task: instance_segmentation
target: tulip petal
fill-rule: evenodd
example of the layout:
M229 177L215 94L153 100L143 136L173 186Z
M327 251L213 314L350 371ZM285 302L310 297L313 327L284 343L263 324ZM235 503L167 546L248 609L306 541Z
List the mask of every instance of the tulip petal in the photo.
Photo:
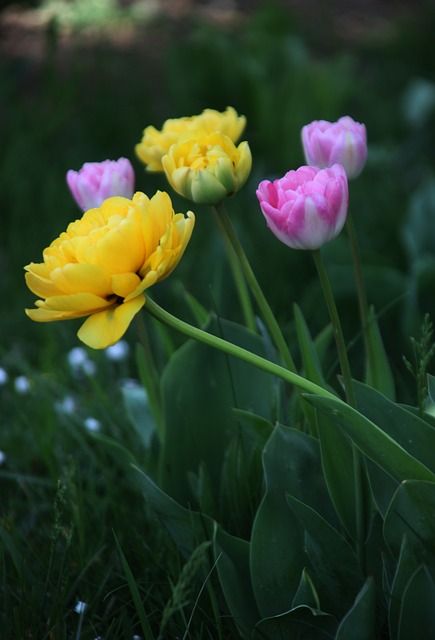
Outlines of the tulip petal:
M112 293L109 276L106 270L100 265L80 264L69 263L61 268L54 269L51 274L52 282L65 294L73 294L79 292L88 292L104 298Z
M111 279L112 285L112 289L113 293L120 297L125 298L133 292L141 284L141 280L137 274L133 273L127 273L123 274L117 274L113 275Z
M32 270L29 270L25 275L26 283L28 287L33 293L39 297L44 298L60 295L62 294L62 291L55 286L53 282L49 279L41 277Z
M122 338L133 318L145 303L145 296L137 296L137 297L116 307L94 314L86 320L79 330L77 334L80 340L92 348L97 349L102 349L114 344Z
M97 246L98 261L107 272L112 274L119 273L135 272L139 270L143 263L145 258L145 247L140 225L140 219L138 215L131 215L126 219L121 221L100 239Z

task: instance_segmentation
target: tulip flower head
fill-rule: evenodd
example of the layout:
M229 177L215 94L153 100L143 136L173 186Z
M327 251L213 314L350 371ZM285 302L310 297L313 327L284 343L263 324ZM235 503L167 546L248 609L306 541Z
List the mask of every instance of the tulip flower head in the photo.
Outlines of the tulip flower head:
M330 167L336 163L344 165L348 179L356 177L362 170L365 164L367 156L367 138L365 125L354 121L350 116L345 116L333 123L324 120L314 121L302 128L302 143L307 164L322 168Z
M178 143L171 146L168 153L161 159L167 179L175 191L193 202L198 203L215 205L228 196L233 194L241 188L248 178L252 164L252 156L247 142L241 142L237 148L228 136L218 132L208 133L198 131L185 133Z
M157 282L167 277L177 265L186 248L194 226L194 214L189 211L186 217L181 213L175 214L168 193L158 192L151 198L138 191L131 200L123 197L113 197L105 200L99 208L90 209L79 219L69 225L67 229L43 251L43 263L31 263L25 267L27 285L32 292L41 298L35 302L37 309L26 309L26 314L35 321L46 322L71 319L89 316L78 332L79 339L92 348L101 349L114 344L123 336L133 318L145 303L144 291Z
M295 249L316 250L339 234L345 223L348 206L348 183L345 171L342 165L335 164L331 168L321 169L311 166L304 166L295 171L290 171L283 177L272 182L265 180L260 183L256 193L263 213L269 227L276 237L288 246Z
M68 186L74 198L83 212L89 209L99 207L105 199L114 196L122 196L128 198L132 198L134 193L134 183L135 177L133 168L129 160L125 158L120 158L116 161L107 160L102 162L85 163L79 171L69 170L66 177Z
M166 120L161 131L152 126L146 127L143 132L142 141L136 145L135 150L138 157L147 167L147 171L163 171L162 157L168 153L170 147L179 141L180 137L188 131L192 132L198 130L208 133L218 131L227 136L235 143L239 140L246 125L246 117L238 115L234 108L228 107L223 113L212 109L206 109L199 115Z

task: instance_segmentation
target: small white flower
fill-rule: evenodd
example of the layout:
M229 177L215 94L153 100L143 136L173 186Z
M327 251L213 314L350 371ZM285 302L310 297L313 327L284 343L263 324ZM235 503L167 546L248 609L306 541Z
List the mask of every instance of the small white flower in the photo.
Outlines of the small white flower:
M69 351L68 356L67 354L67 359L70 365L74 369L81 368L84 362L88 361L88 355L85 349L81 347L75 347Z
M82 601L77 601L74 611L80 614L84 613L87 607L87 603L86 603Z
M96 432L100 431L101 427L101 423L96 419L95 418L90 416L91 417L87 417L84 421L84 425L88 431L95 432Z
M105 351L107 358L115 362L121 361L127 358L130 348L128 343L124 340L121 340L113 345L106 348Z
M1 466L5 463L6 459L6 455L5 452L0 450L0 466Z
M94 361L90 359L86 350L82 347L76 347L71 349L67 356L67 360L73 372L78 373L84 373L90 376L95 374L96 369L96 365Z
M56 402L55 407L58 412L68 415L70 415L74 413L76 409L76 403L75 399L71 396L66 396L60 401Z
M31 385L29 379L24 375L22 375L15 378L14 383L15 391L20 394L26 394L29 392Z
M0 367L0 386L5 384L7 383L9 379L9 375L8 374L4 368Z
M93 376L96 372L97 367L95 362L93 360L89 359L85 361L81 367L82 371L89 376Z

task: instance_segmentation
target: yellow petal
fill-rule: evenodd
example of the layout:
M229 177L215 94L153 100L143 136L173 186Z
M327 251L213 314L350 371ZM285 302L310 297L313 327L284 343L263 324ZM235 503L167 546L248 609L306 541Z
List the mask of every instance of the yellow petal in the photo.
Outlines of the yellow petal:
M93 293L104 298L112 293L110 286L110 279L109 275L100 265L74 264L70 263L61 268L56 269L52 271L51 276L53 282L63 293L68 294L83 292Z
M70 317L79 317L99 311L113 305L113 299L105 299L92 293L81 292L69 295L53 296L48 298L44 301L37 301L37 306L43 308L59 312L66 312L70 314Z
M26 284L33 293L39 297L44 298L52 296L61 295L62 291L57 288L50 279L45 278L38 275L33 271L28 271L25 275Z
M122 338L133 318L145 303L145 297L141 295L129 301L115 307L90 316L81 327L77 334L80 340L92 348L97 349L102 349L114 344Z
M140 285L141 281L139 276L133 273L126 273L124 274L116 274L112 276L111 281L111 286L113 293L120 297L125 298L134 291Z
M142 280L137 288L133 291L129 295L125 297L124 303L128 302L142 293L156 282L157 282L158 276L157 272L153 271L149 271Z
M50 310L42 307L35 309L25 309L25 312L28 317L34 321L39 322L49 322L63 320L73 319L80 316L72 315L68 312L55 310Z
M97 247L98 263L108 272L112 274L119 273L135 272L139 270L145 260L145 246L142 234L140 217L139 213L134 212L126 219L121 221L103 236L98 242Z

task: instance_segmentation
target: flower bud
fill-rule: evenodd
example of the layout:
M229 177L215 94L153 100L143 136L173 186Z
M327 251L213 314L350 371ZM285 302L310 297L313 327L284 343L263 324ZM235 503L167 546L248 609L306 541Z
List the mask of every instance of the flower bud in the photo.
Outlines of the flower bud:
M334 123L322 120L314 121L302 128L302 141L307 164L321 168L330 167L336 163L344 166L348 179L356 177L362 170L365 164L367 156L367 138L365 125L354 121L350 116L344 116Z
M178 144L172 145L167 155L162 158L163 167L168 181L177 193L196 203L209 204L217 204L226 197L232 195L240 189L248 178L252 164L251 153L247 142L242 142L238 147L226 136L218 132L209 134L197 131L184 135Z
M312 166L304 166L295 171L290 171L283 177L272 182L265 180L261 182L256 193L263 213L269 227L276 237L288 246L295 249L316 250L339 234L345 223L348 206L348 182L343 166L336 164L329 168L322 170Z
M78 171L69 170L66 177L67 183L73 196L80 208L84 211L101 206L102 202L106 199L113 196L122 196L128 198L132 198L134 191L134 182L135 178L133 168L129 160L125 158L120 158L116 161L107 160L102 162L89 163L85 163L82 168Z
M138 157L147 167L147 171L163 171L162 157L168 153L170 147L177 142L186 132L200 130L206 133L219 132L229 137L234 143L238 141L246 125L246 117L238 115L234 108L228 107L223 113L212 109L206 109L199 115L166 120L161 130L157 130L154 126L149 126L144 129L141 142L135 146L135 150Z

